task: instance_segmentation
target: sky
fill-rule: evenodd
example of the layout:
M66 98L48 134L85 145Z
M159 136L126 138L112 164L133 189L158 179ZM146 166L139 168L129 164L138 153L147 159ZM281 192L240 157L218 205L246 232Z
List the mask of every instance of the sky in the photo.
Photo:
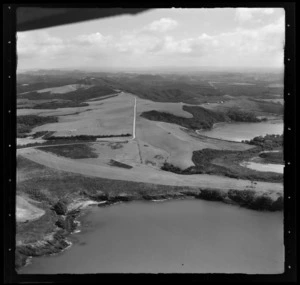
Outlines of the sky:
M285 29L285 13L283 8L231 8L191 9L172 8L168 9L155 9L135 15L125 15L58 26L50 28L17 33L18 70L31 69L52 69L61 68L107 70L113 69L117 70L177 67L175 68L204 67L229 68L233 67L250 68L277 68L283 67L283 61Z

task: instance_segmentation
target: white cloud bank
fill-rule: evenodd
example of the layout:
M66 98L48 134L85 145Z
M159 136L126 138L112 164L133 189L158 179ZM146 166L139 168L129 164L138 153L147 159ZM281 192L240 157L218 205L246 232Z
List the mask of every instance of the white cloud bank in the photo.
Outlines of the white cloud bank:
M274 9L272 8L238 8L237 7L235 16L237 21L242 22L246 22L255 19L255 17L260 16L270 15L274 13Z
M103 63L122 66L123 62L138 66L143 60L143 65L157 65L178 63L183 66L192 63L196 63L208 65L249 66L279 66L283 64L284 35L284 15L272 23L253 29L239 27L231 31L212 35L203 33L198 36L177 39L166 32L177 28L178 22L169 18L162 18L134 31L124 33L118 36L105 35L100 32L80 35L75 37L63 39L51 36L45 31L38 31L18 34L17 48L19 61L23 63L30 60L45 62L50 59L59 63L73 61L75 66L83 62L94 64ZM257 10L240 8L235 13L244 21L250 20L255 13L273 14L272 9Z
M162 19L153 22L145 28L151 31L158 32L166 32L172 30L178 26L178 22L170 18L160 18Z

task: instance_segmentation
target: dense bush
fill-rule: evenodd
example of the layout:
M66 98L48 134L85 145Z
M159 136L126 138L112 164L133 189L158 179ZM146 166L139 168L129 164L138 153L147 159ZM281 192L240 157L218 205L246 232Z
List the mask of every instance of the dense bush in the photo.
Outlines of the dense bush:
M67 212L67 208L66 204L63 200L59 200L53 207L53 209L56 213L58 215L65 215Z
M169 113L156 111L154 110L142 113L141 116L147 119L155 121L160 121L177 124L186 128L195 130L200 129L210 129L214 123L226 121L226 117L223 114L211 111L201 107L191 106L183 106L183 110L187 111L193 115L193 118L180 117Z
M283 159L283 152L281 151L277 152L268 152L262 153L258 156L262 158L263 158L265 162L270 163L279 164L283 164L284 160Z
M255 114L249 112L245 112L235 109L230 109L226 114L232 121L241 122L259 122L263 120L257 118L255 115Z
M226 197L227 196L225 192L220 190L216 190L204 189L206 190L201 190L195 197L197 198L206 200L211 201L223 201Z
M54 99L69 100L77 102L83 102L88 100L94 98L105 96L110 94L114 94L115 92L114 90L108 87L104 86L93 86L87 89L83 88L79 88L78 90L69 92L68 93L58 94L53 93L49 92L39 93L35 91L32 91L25 94L18 94L18 98L22 98L32 100L49 99Z
M259 122L263 120L256 118L256 116L249 112L243 112L236 109L232 109L224 113L215 111L208 110L202 107L196 106L183 106L183 110L188 112L192 114L193 118L180 117L169 113L156 111L155 110L144 112L140 115L143 117L150 120L156 121L160 121L177 124L186 128L194 130L201 129L208 129L212 128L215 123L222 122L231 121L229 120L240 122Z
M89 141L92 140L96 141L97 138L102 138L119 137L127 137L132 135L128 133L127 134L111 135L85 135L67 136L52 136L47 138L47 140L81 140L85 141L85 140Z
M53 123L58 122L58 118L54 116L49 116L45 117L34 115L24 115L22 116L17 116L17 137L23 137L28 133L35 127L45 124L49 123Z
M123 168L127 169L131 169L132 167L132 166L125 164L115 160L111 159L109 163L109 165Z
M279 211L283 210L284 206L284 204L283 197L281 196L275 201L274 201L270 208L270 210L275 211Z
M56 222L55 225L69 232L71 232L75 230L77 225L76 226L75 217L71 215L69 215L64 218L63 218L60 216Z
M169 163L165 162L161 168L162 170L167 171L168 171L180 174L182 173L182 169L180 169L180 168L173 165Z
M228 197L233 201L244 207L246 207L250 209L258 210L262 210L279 211L283 209L283 199L281 196L277 198L276 202L271 198L266 195L258 195L252 190L246 190L242 191L236 190L229 190L228 193Z
M81 107L90 106L88 105L90 104L76 101L66 101L60 102L54 101L56 102L49 102L37 104L32 107L34 109L51 109L64 108L68 108Z
M74 145L68 145L54 146L50 146L46 148L43 148L44 151L49 152L62 156L74 159L91 158L97 158L98 156L89 145L83 144L76 144Z
M259 136L255 137L251 140L246 140L241 142L247 143L251 145L254 145L262 147L264 149L271 149L281 147L283 146L283 134L279 135L280 134L275 135L275 134L268 134L265 136Z

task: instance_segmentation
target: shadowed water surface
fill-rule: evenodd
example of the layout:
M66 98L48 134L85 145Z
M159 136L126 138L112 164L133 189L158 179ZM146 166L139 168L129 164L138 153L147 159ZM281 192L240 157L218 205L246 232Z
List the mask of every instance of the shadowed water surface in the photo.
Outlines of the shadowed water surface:
M256 123L221 123L217 124L212 130L206 131L197 131L202 135L215 138L234 141L250 140L257 136L264 136L268 134L283 134L283 124L282 120L276 120L272 121Z
M64 252L54 256L34 258L32 263L23 269L20 273L45 274L68 273L81 273L144 272L154 273L159 272L224 273L283 273L284 264L283 227L283 212L259 212L221 203L198 200L182 200L163 202L132 202L102 208L96 207L91 208L87 214L81 218L81 232L72 235L70 239L73 243L72 247Z

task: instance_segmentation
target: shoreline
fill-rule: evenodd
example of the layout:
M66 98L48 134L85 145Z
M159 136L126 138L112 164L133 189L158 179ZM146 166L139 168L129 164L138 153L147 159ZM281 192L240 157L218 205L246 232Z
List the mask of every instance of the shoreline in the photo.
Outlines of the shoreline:
M221 122L214 123L211 127L212 128L206 129L199 129L195 130L196 133L200 135L204 136L206 135L202 134L200 133L203 132L211 131L214 129L221 127L225 125L238 124L250 124L254 123L256 124L269 122L274 123L274 122L280 124L278 123L283 123L283 118L281 117L277 117L273 118L273 117L271 118L267 118L267 120L266 121L252 122L239 122L235 121Z
M33 257L49 255L54 255L64 251L71 247L72 243L68 240L68 236L79 231L80 222L77 219L91 206L105 207L115 205L123 202L140 201L145 201L159 203L167 201L192 198L210 201L216 201L258 211L269 211L274 212L283 210L283 193L275 192L266 193L258 192L252 189L242 190L235 190L231 189L227 191L222 191L218 189L191 189L182 191L175 191L172 193L165 193L134 195L127 193L122 193L109 197L104 197L99 200L92 196L80 197L74 202L68 204L66 215L57 215L61 223L52 233L43 239L30 244L16 246L16 269L17 271L30 264Z

